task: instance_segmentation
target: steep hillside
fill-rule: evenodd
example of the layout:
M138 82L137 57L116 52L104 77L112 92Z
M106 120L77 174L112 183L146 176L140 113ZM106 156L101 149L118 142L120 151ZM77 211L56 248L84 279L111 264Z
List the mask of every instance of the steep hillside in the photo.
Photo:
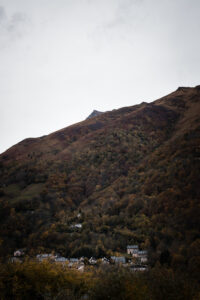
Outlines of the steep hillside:
M193 273L200 265L200 255L199 222L200 208L199 197L200 193L199 180L200 146L200 86L193 88L181 88L167 96L155 101L104 113L43 137L26 139L8 150L0 156L0 174L1 178L0 201L0 223L1 255L11 254L14 249L26 247L29 254L44 250L55 250L67 256L84 256L109 254L116 252L124 252L127 244L139 243L141 247L149 250L151 263L159 262L182 268L187 266ZM77 223L82 224L82 228L73 227Z

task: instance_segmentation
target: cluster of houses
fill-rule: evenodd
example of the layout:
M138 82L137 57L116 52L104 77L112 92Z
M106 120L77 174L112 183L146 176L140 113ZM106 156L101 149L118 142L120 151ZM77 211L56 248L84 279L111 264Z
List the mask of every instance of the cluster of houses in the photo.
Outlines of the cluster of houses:
M147 251L145 250L140 251L138 245L128 245L127 248L127 254L133 255L131 256L138 260L138 262L143 263L147 263L148 260Z
M129 255L123 256L111 256L109 259L105 257L97 259L93 257L89 259L84 257L78 258L67 258L63 257L58 254L49 254L45 253L36 255L36 261L42 262L47 260L51 262L61 264L68 267L68 268L72 268L76 269L80 271L84 271L85 266L88 265L92 266L99 265L107 265L112 264L121 265L125 267L129 267L131 269L135 271L143 271L147 270L148 254L146 250L139 250L138 245L127 245L127 254ZM19 249L14 252L14 257L11 258L11 262L22 261L25 254L24 249Z

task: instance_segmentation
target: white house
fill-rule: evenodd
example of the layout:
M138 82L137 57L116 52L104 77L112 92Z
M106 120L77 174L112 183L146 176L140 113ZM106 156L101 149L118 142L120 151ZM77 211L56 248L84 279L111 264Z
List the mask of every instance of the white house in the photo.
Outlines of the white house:
M14 252L14 257L20 257L24 255L25 253L24 254L24 249L19 249Z
M76 228L81 229L82 228L82 224L80 223L75 224L70 226L72 228Z
M138 253L139 249L138 245L128 245L127 248L127 254L130 254L134 257L138 257Z
M103 264L109 264L110 263L108 259L105 257L101 258L102 265Z
M91 257L89 260L89 264L94 265L98 262L97 261L94 257Z
M48 260L49 259L54 260L55 258L56 257L52 254L48 254L44 253L46 254L37 254L36 257L38 260L42 262L44 260Z
M63 257L56 257L55 260L55 262L59 263L63 263L63 264L67 262L69 260L67 258Z
M140 260L141 263L146 263L148 261L147 252L148 251L144 250L142 251L138 251L138 256Z
M126 262L125 256L124 258L123 256L121 257L111 256L111 260L116 264L125 264Z

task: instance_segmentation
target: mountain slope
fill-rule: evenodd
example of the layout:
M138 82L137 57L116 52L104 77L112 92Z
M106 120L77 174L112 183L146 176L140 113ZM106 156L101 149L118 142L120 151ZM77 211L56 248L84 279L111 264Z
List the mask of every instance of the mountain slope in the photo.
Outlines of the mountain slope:
M200 86L193 88L181 88L167 96L155 101L104 113L40 138L34 139L27 139L12 147L0 156L0 169L1 181L0 220L1 254L11 253L14 249L26 247L29 252L55 249L64 255L79 256L101 255L124 251L128 243L139 243L141 247L149 250L151 263L158 261L176 266L192 268L200 263L199 244L199 219L200 207L199 203L200 119ZM74 230L73 224L81 223L83 228Z

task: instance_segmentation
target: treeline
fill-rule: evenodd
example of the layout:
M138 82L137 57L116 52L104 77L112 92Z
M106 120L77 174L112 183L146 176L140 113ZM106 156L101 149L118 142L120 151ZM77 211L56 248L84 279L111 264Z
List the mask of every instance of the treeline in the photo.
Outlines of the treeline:
M176 273L169 269L157 267L147 272L141 273L134 273L124 268L108 266L100 269L89 270L81 274L77 271L72 271L59 265L51 264L48 262L39 263L27 261L21 264L17 263L0 264L0 300L48 300L52 299L57 300L80 300L78 299L99 300L107 299L114 300L131 300L135 299L140 300L198 300L200 296L200 288L197 280L193 279L185 274Z

